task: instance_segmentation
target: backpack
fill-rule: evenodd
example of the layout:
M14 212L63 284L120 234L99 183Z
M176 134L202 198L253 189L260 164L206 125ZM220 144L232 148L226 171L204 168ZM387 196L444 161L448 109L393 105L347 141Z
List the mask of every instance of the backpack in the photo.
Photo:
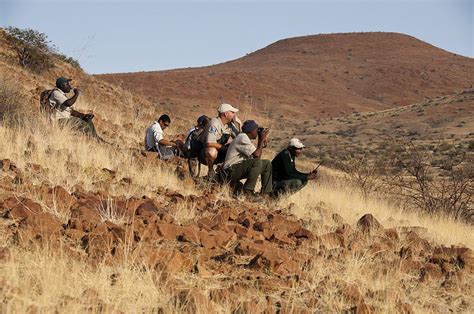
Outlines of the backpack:
M202 143L198 140L199 133L196 131L201 131L199 130L193 130L188 136L183 146L182 154L183 154L185 158L196 158L203 147Z
M55 89L51 89L53 90L45 90L41 92L40 97L40 111L45 113L49 115L52 114L55 108L55 104L50 101L50 98Z

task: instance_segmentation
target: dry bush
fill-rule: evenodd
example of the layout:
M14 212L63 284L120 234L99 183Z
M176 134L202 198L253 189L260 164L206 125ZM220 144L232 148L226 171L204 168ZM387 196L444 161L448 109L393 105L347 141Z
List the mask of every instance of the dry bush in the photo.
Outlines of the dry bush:
M360 190L365 197L376 192L382 192L403 203L407 207L433 214L439 214L451 216L457 219L473 222L474 216L472 205L472 200L474 173L474 168L467 154L461 150L451 150L449 154L439 156L421 146L418 146L407 136L400 140L391 138L386 141L392 144L386 154L373 157L369 157L365 154L347 153L345 158L339 164L340 169L344 171L354 187ZM438 143L434 151L446 152L447 143Z
M472 195L474 191L474 167L472 161L464 152L460 151L458 153L449 155L445 161L442 169L436 169L432 167L434 155L417 146L410 140L405 140L402 152L393 155L391 165L393 170L391 175L387 176L386 181L390 187L390 191L393 195L403 198L407 204L425 211L429 213L439 213L455 217L457 219L463 219L472 223L474 218L474 214L472 206Z
M378 164L369 158L365 154L364 156L350 157L340 163L340 166L342 169L348 176L350 183L358 189L366 197L374 193L379 191L383 188L385 184L381 177L381 173L383 172L383 168L381 164Z
M11 126L24 125L25 122L33 118L33 111L30 105L26 100L26 95L18 86L16 82L10 79L0 78L0 125L6 125Z

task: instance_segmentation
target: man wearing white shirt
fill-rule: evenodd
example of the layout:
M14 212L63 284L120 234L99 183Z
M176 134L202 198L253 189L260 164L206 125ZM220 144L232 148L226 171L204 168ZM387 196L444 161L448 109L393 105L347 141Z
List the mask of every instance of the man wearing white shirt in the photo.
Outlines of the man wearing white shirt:
M164 130L170 126L171 120L168 115L165 114L159 117L160 118L147 128L145 136L145 150L147 151L158 152L160 159L166 160L171 158L177 155L178 148L179 148L178 141L171 141L164 138Z
M264 129L260 131L256 122L252 120L246 120L242 126L242 133L238 134L229 146L223 167L223 172L225 177L229 182L234 183L242 179L246 179L243 189L244 193L254 195L256 185L259 175L261 178L262 185L261 194L268 195L272 195L272 169L270 161L260 159L268 133L268 129ZM251 141L258 137L258 143L256 148Z
M94 114L85 114L77 111L72 108L76 102L81 92L78 88L74 88L70 85L71 79L64 77L59 77L56 81L56 87L49 96L50 105L53 110L51 117L51 119L56 120L62 124L69 124L72 128L72 129L80 131L96 139L100 142L105 142L97 133L94 125L92 121ZM66 95L73 90L74 95L69 99Z

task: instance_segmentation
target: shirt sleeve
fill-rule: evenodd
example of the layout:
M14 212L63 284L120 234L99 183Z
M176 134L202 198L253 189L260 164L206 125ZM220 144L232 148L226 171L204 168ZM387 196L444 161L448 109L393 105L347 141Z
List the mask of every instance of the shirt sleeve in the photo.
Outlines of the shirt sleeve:
M49 99L55 103L57 107L61 106L68 98L63 94L57 90L54 90Z
M153 125L153 129L152 127L154 141L156 146L154 147L158 147L159 141L163 139L163 131L154 126Z
M239 136L235 139L241 142L236 146L238 152L247 157L249 157L255 152L256 148L253 144L248 136Z
M205 143L217 143L218 138L217 137L217 133L218 131L216 126L211 123L210 123L207 128L206 133Z

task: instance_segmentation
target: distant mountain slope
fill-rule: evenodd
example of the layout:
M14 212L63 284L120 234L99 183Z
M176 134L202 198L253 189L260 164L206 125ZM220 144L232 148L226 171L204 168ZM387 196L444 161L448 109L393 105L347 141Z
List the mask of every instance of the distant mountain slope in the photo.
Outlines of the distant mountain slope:
M247 112L255 113L272 118L290 114L309 119L343 115L354 112L374 111L402 106L431 97L447 94L469 87L473 83L474 59L453 54L406 35L394 33L349 33L298 37L281 40L239 59L212 66L164 71L97 75L102 79L118 84L131 91L142 95L168 109L194 113L213 111L220 101L232 102Z

